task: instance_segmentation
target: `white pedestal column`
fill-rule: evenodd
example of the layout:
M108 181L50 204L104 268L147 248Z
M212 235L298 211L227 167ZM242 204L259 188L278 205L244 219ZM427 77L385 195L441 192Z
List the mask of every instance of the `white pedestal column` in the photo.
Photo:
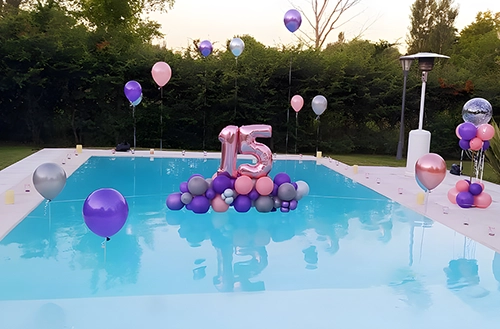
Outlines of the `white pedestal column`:
M408 176L414 176L415 172L415 164L420 157L424 155L429 153L430 148L431 132L424 130L412 130L409 134L406 171L405 174Z

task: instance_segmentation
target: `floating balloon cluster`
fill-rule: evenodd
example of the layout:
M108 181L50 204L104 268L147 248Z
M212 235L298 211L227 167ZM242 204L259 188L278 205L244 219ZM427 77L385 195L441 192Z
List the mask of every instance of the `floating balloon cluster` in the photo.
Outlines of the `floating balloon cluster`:
M489 141L494 135L495 131L492 125L488 124L492 117L492 106L488 101L482 98L475 98L468 101L464 106L462 111L462 115L464 122L457 126L456 131L456 136L460 139L459 146L464 150L470 150L474 151L485 150L489 148Z
M180 184L180 192L171 193L167 198L166 205L171 210L180 210L185 208L198 214L207 213L211 206L215 212L226 212L231 205L237 212L247 212L254 206L258 212L272 212L278 209L282 212L288 212L296 209L299 200L309 193L309 185L303 181L293 182L287 173L279 173L272 180L268 175L272 167L272 152L266 145L255 141L256 137L271 137L271 125L251 125L240 127L228 126L221 131L219 138L222 144L221 165L216 174L211 178L206 179L202 175L196 174L192 175L187 181ZM257 158L256 164L243 164L236 168L237 153L244 154L251 154Z
M171 210L180 210L185 207L195 213L200 214L207 213L211 206L215 212L226 212L231 206L238 212L247 212L253 207L260 212L272 212L278 209L282 212L288 212L297 208L298 201L309 193L309 185L303 181L292 182L288 174L284 173L279 173L272 179L268 176L253 179L245 175L234 178L225 173L218 174L212 179L206 179L197 174L191 176L189 180L180 184L180 192L173 193L168 196L166 201L167 207Z
M464 106L462 111L462 115L464 122L457 126L455 133L459 139L459 145L463 151L472 151L472 157L473 171L477 180L484 170L484 153L490 146L489 140L494 137L495 131L494 127L488 123L492 117L492 106L488 101L482 98L475 98L468 101ZM448 191L448 198L452 203L464 208L476 207L481 208L486 208L492 203L492 199L490 195L484 191L484 185L480 181L472 182L472 175L470 180L459 180L454 187Z
M471 183L470 180L459 180L454 187L448 191L448 198L451 203L456 204L462 208L468 208L473 207L482 208L486 208L490 206L492 202L492 197L488 193L484 192L484 184L480 182Z

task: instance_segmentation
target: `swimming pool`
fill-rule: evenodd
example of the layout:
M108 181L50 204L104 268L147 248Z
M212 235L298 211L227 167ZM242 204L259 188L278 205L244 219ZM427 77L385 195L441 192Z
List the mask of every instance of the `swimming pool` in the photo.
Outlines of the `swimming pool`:
M165 199L169 193L178 191L179 184L195 172L209 178L218 168L219 160L209 159L126 158L92 157L70 177L64 191L47 206L44 202L0 242L0 315L13 327L29 327L28 322L48 323L47 327L73 328L132 328L133 324L156 327L161 322L172 328L192 328L196 326L224 328L294 328L300 324L330 329L333 322L340 328L377 328L382 322L384 328L416 327L471 326L489 328L498 322L500 260L497 253L456 233L313 161L275 161L271 176L284 170L295 180L306 180L312 191L293 212L261 214L253 209L247 213L225 212L196 215L188 211L167 211ZM89 193L100 187L114 187L126 197L130 208L129 218L123 229L102 249L102 240L87 229L81 217L82 203Z

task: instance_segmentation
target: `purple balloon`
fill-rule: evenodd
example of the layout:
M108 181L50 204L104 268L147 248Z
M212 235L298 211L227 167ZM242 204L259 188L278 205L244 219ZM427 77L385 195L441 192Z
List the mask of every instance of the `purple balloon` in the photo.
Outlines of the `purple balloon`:
M234 178L230 178L230 188L234 190L235 188L235 183L236 179Z
M462 139L468 141L476 137L477 131L477 129L475 125L469 122L463 122L458 128L458 132Z
M270 194L273 196L277 196L279 187L277 184L274 184L272 193Z
M231 187L231 181L229 177L225 175L218 175L212 182L212 187L216 193L221 194L227 189Z
M216 195L216 193L213 188L208 188L206 192L205 193L206 198L208 198L210 200L214 199Z
M97 235L103 237L110 237L117 233L124 225L128 216L129 210L128 205L122 194L115 190L110 188L101 188L91 193L86 199L83 206L83 215L85 223L90 230Z
M251 190L248 194L249 198L253 201L257 200L260 196L260 195L256 190L255 188Z
M298 186L299 185L295 182L290 183L294 186L295 190L297 190Z
M280 209L282 213L283 212L286 213L290 211L290 209L285 207L281 207Z
M290 183L291 181L289 175L283 172L282 173L278 173L274 178L274 183L279 186L280 185L284 183Z
M298 201L296 200L292 200L289 202L289 206L290 210L294 210L296 209L298 205Z
M251 200L248 196L242 195L238 195L234 200L233 204L232 204L234 208L237 212L245 212L249 211L252 205L252 201Z
M294 9L291 9L285 13L284 19L284 23L287 29L292 33L299 29L300 25L301 27L302 20L300 12Z
M171 194L167 197L166 202L167 207L171 210L179 210L183 208L185 206L184 205L181 199L182 193L177 192Z
M282 207L289 208L290 204L288 201L283 201L282 203Z
M477 195L481 194L482 190L482 189L481 185L476 183L471 183L469 187L469 191L473 196L477 196Z
M468 150L470 148L470 144L469 140L467 140L461 139L460 141L459 139L459 144L460 148L464 150Z
M206 40L204 40L199 44L198 48L201 54L205 57L209 56L212 53L213 47L210 41Z
M456 199L457 205L458 205L462 208L470 208L474 203L474 196L469 192L459 192L456 197Z
M488 141L483 141L483 145L482 148L483 150L487 150L490 146L490 142L487 140Z
M182 193L189 192L188 185L188 183L187 182L184 182L180 183L180 184L179 188Z
M210 201L204 196L198 195L200 196L195 196L189 205L191 209L194 213L201 214L205 213L209 210L210 206Z
M124 87L124 92L128 100L133 103L134 102L139 99L142 93L142 88L140 84L136 81L132 80L126 83Z

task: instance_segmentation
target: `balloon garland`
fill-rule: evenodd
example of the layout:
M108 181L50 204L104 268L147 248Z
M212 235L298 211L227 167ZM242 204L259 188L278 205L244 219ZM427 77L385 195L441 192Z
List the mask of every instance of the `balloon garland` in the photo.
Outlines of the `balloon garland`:
M259 137L271 137L272 129L270 125L249 125L240 127L234 126L227 126L219 133L219 139L222 143L221 162L219 169L211 178L205 178L199 174L194 174L186 181L181 183L179 187L180 192L171 193L166 200L167 207L171 210L180 210L184 208L198 214L207 213L211 207L214 212L226 212L231 206L238 212L247 212L253 207L260 212L270 212L278 210L282 212L288 212L297 208L298 202L309 193L309 185L303 181L293 182L288 174L282 172L271 178L268 174L272 168L272 152L266 145L255 141ZM236 169L237 153L242 154L251 154L257 158L256 164L242 164Z
M488 193L484 192L484 186L482 179L484 168L485 151L489 148L490 143L489 140L495 135L495 130L493 126L488 123L492 117L492 106L486 99L480 98L475 98L468 101L464 106L462 111L462 115L464 122L457 126L455 132L459 140L459 145L463 152L471 152L472 167L470 179L458 181L455 186L448 191L448 198L451 203L456 204L462 208L469 208L473 207L482 208L486 208L490 206L492 202L492 198ZM473 181L473 175L476 179L476 182Z

